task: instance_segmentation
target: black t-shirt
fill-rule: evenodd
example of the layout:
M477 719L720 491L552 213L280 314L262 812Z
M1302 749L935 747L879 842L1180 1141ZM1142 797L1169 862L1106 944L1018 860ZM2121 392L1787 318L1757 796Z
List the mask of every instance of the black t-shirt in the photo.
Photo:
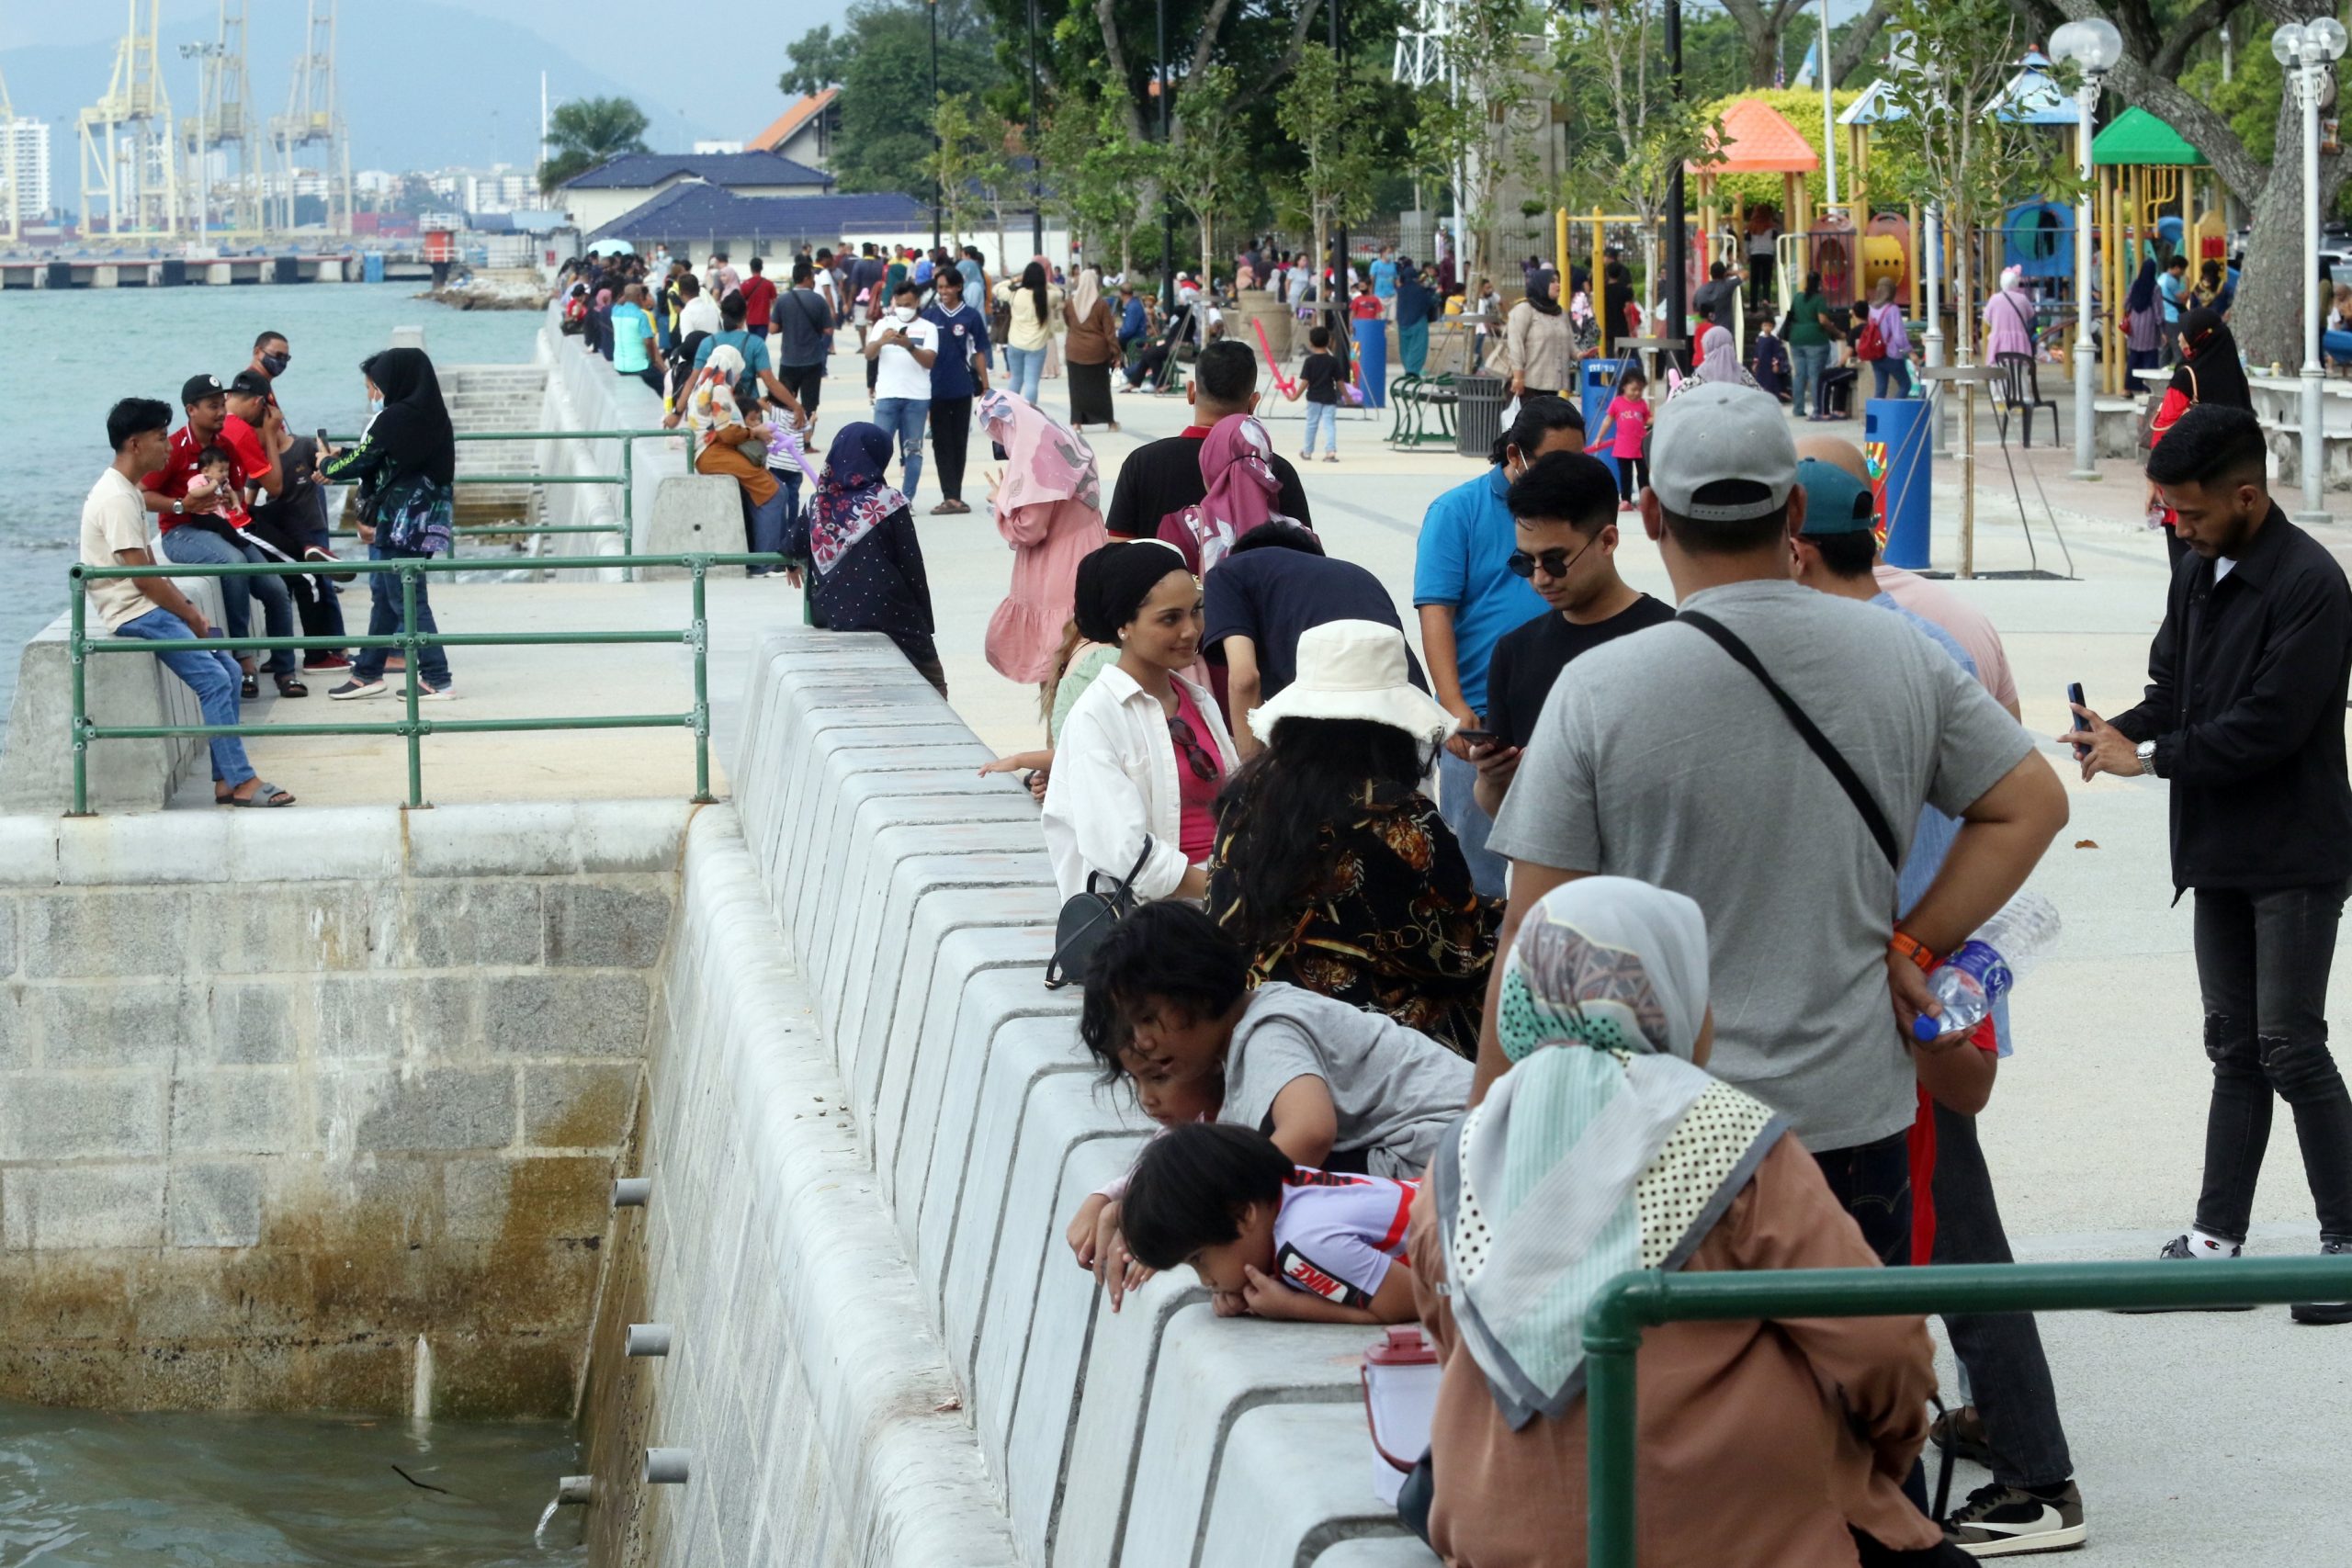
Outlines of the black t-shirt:
M1720 280L1712 279L1697 290L1693 301L1693 310L1699 315L1715 324L1728 327L1735 313L1739 286L1738 280L1727 277Z
M1164 438L1137 448L1121 466L1105 525L1112 536L1125 539L1155 537L1163 516L1204 501L1207 490L1199 467L1204 432ZM1272 455L1270 463L1280 485L1275 511L1312 526L1307 502L1295 467L1283 456Z
M775 300L772 317L781 339L775 361L782 367L800 367L823 365L826 358L826 336L833 327L830 310L815 289L795 288Z
M1604 622L1577 626L1551 609L1502 637L1496 645L1489 669L1486 726L1506 746L1525 746L1532 738L1544 704L1562 671L1579 655L1612 639L1675 619L1674 608L1645 593L1625 609Z
M1317 351L1309 355L1301 366L1300 376L1305 385L1306 400L1314 404L1335 405L1340 401L1340 387L1345 376L1344 367L1337 357L1322 351Z
M1296 649L1300 636L1308 628L1340 620L1366 620L1405 629L1387 590L1373 573L1359 565L1276 545L1228 556L1204 577L1204 649L1216 650L1227 637L1245 636L1254 642L1263 697L1270 698L1295 681ZM1414 683L1427 691L1427 683L1408 646L1408 656Z

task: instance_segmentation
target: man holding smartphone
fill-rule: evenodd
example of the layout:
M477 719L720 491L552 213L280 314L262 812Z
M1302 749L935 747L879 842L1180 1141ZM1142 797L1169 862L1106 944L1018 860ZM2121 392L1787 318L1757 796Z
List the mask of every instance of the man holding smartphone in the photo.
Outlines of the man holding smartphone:
M2176 569L2143 703L2109 721L2078 705L2088 729L2059 737L2080 750L2082 776L2152 774L2170 784L2171 859L2176 887L2194 890L2194 943L2212 1082L2202 1184L2191 1228L2161 1249L2165 1259L2226 1259L2242 1252L2277 1097L2290 1107L2325 1255L2352 1253L2352 1100L2329 1050L2324 1002L2340 915L2352 869L2352 784L2347 783L2344 711L2352 674L2352 586L2328 549L2290 521L2267 494L2263 430L2248 411L2203 403L2182 414L2146 465L2190 551ZM2352 1303L2298 1303L2291 1314L2303 1323L2352 1323Z

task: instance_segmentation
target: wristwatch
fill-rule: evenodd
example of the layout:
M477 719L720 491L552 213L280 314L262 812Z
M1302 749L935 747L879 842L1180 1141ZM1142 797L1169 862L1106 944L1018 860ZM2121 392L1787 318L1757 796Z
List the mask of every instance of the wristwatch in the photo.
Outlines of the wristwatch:
M185 498L175 498L173 502L172 509L173 513L176 515L185 514L186 510Z
M2155 775L2154 761L2157 742L2153 739L2140 742L2135 750L2143 774Z

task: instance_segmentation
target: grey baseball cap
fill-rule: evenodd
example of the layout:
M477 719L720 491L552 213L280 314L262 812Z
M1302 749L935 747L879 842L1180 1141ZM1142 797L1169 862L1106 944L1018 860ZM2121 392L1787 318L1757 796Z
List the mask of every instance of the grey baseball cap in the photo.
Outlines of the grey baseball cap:
M1781 509L1796 481L1796 457L1792 436L1778 400L1757 388L1736 384L1711 383L1686 389L1668 400L1658 415L1652 442L1650 487L1668 512L1698 521L1736 522L1764 517ZM1731 504L1698 504L1693 498L1702 488L1726 479L1761 484L1769 493L1765 498Z

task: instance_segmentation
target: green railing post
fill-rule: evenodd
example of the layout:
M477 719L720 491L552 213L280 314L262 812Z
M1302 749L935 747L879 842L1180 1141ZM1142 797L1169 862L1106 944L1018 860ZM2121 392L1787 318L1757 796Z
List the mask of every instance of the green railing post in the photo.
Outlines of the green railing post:
M634 441L625 434L620 442L621 531L622 535L625 582L634 582L634 570L630 560L634 554L633 500L633 461Z
M401 646L402 650L406 716L405 730L409 787L408 808L420 810L425 807L422 792L420 717L419 714L420 644L416 627L416 596L418 586L418 562L404 559L400 569L402 605Z
M69 654L72 693L69 739L72 750L74 790L73 816L88 816L86 771L88 738L85 733L85 581L79 565L71 570Z
M1657 1275L1654 1272L1621 1275L1608 1284L1588 1312L1584 1334L1589 1459L1589 1568L1634 1568L1636 1558L1637 1355L1643 1326L1633 1302L1637 1293L1654 1291Z
M695 679L695 704L693 718L695 739L696 791L693 800L697 804L711 804L715 799L710 791L708 750L709 718L707 694L707 644L705 584L708 558L695 556L691 569L693 609L689 637L693 649Z

